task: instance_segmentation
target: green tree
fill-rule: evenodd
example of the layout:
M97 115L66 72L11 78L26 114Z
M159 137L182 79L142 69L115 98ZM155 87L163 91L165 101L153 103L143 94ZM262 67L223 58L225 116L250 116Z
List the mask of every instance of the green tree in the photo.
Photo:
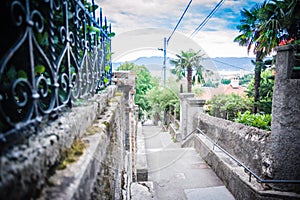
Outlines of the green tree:
M250 108L249 105L249 100L236 94L221 94L219 95L215 95L211 100L207 102L209 109L209 114L213 116L219 117L227 119L232 120L236 117L238 112L244 112Z
M256 56L254 92L254 102L257 104L259 100L260 77L262 65L262 61L264 57L272 52L275 46L277 46L283 41L293 42L295 40L299 40L300 32L300 0L273 0L269 1L265 1L261 4L257 4L249 10L244 9L240 12L242 17L241 24L237 27L240 31L242 33L233 40L243 46L247 46L248 53L253 45L255 45L253 49ZM257 113L257 106L254 106L254 112ZM286 42L281 43L285 44Z
M150 112L154 115L157 113L161 115L163 112L167 112L169 111L178 113L179 109L179 99L178 94L171 89L166 87L158 86L156 87L155 87L151 90L147 92L146 98L151 108Z
M219 84L220 83L216 82L215 83L211 81L213 80L207 80L203 85L203 87L212 87L217 88Z
M134 72L134 69L138 67L138 66L133 63L129 62L126 62L122 64L117 68L117 71L122 71L122 70L126 71L130 71L133 70Z
M229 85L231 82L231 80L229 79L221 79L221 83L225 85Z
M239 81L239 85L246 86L247 86L254 77L253 74L247 74L245 75L241 77L240 77Z
M261 76L260 98L256 105L258 109L259 112L267 114L271 114L272 106L272 101L274 85L274 71L270 69L267 69L262 72ZM254 79L252 79L249 84L248 87L247 91L247 95L252 102L254 98L254 91L253 93L254 83Z
M202 59L203 55L199 55L200 51L196 52L191 49L187 52L181 51L181 55L177 54L177 59L170 60L171 64L175 64L175 68L172 72L172 73L177 75L177 80L179 80L183 77L186 77L187 81L187 90L188 92L192 92L192 85L196 80L197 77L198 82L203 83L204 79L202 75L202 68L203 68L200 64L200 60ZM196 72L194 76L193 75L193 71L195 71Z
M299 39L300 33L299 29L300 29L300 0L272 0L265 3L260 15L261 23L259 28L262 34L260 36L256 41L260 44L266 44L264 45L258 45L258 48L263 51L267 54L271 53L273 51L274 47L278 46L281 41L286 40L292 41Z
M148 112L151 108L148 101L147 102L146 93L154 87L158 85L157 84L156 80L155 82L149 71L146 67L142 65L140 66L133 63L125 62L124 64L120 65L117 69L117 71L125 70L129 71L133 71L137 77L135 85L136 92L135 95L135 104L139 106L139 116L140 118L143 112L143 110Z
M241 13L242 18L240 22L242 24L237 26L237 27L241 33L241 34L237 36L234 40L234 41L239 43L242 46L247 46L247 48L248 54L254 44L254 52L256 56L255 63L256 63L254 73L255 80L254 95L254 102L258 102L259 98L260 77L261 71L261 65L264 55L264 54L258 46L263 44L260 44L256 42L259 37L260 37L261 33L260 29L261 23L262 23L260 18L259 17L261 13L264 6L265 5L256 4L254 7L249 10L245 9L242 10ZM257 111L257 107L255 105L254 107L254 113L258 112Z

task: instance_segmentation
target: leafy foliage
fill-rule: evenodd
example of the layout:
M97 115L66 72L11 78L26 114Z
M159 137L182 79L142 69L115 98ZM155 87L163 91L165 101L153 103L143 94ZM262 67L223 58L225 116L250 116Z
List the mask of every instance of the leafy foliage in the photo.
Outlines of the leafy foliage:
M250 107L249 100L240 96L236 94L231 94L229 95L223 94L219 95L216 95L207 103L209 108L209 114L213 116L219 117L231 120L235 118L236 117L238 112L243 112L249 109Z
M206 81L203 85L203 87L212 87L217 88L219 84L218 82L214 83L210 80Z
M239 112L238 111L237 118L234 119L234 121L240 123L250 126L258 127L258 128L266 130L271 130L271 120L272 118L270 114L251 114L250 111L247 111L242 114L243 113Z
M201 96L204 92L204 90L202 86L198 85L196 85L196 86L192 88L192 93L196 94L195 95L195 97L200 97L201 99Z
M136 76L137 76L135 88L136 89L135 98L135 104L139 106L139 114L140 118L142 114L142 110L147 111L149 111L151 108L148 101L146 97L146 93L154 87L157 86L157 82L152 78L150 73L148 69L144 66L140 66L133 63L125 62L125 63L119 66L117 70L117 71L124 70L131 71L135 72Z
M300 36L300 1L296 0L287 0L283 1L275 0L265 1L261 4L257 4L248 10L244 8L241 12L242 19L240 20L241 24L236 27L242 33L236 37L234 41L239 42L240 45L248 47L249 52L251 48L254 43L254 53L261 51L264 57L273 51L274 47L279 45L280 41L284 40L284 39L288 40L292 39L296 41Z
M271 114L272 105L272 101L274 85L274 74L273 70L269 69L264 71L263 71L261 75L260 90L259 100L256 104L257 107L259 112L267 114ZM254 97L254 79L252 79L249 84L246 93L250 100L254 103L253 101Z
M298 43L300 36L300 1L296 0L287 0L283 1L279 0L271 0L269 1L265 0L263 3L254 5L250 10L244 8L241 12L241 24L237 28L242 33L233 40L243 46L247 46L248 53L252 48L255 55L256 54L255 70L254 97L254 111L255 113L259 110L256 106L259 102L260 96L259 98L260 79L262 67L262 60L273 51L274 47L290 43Z
M202 70L203 67L199 64L201 59L204 55L199 55L200 51L196 52L192 49L188 50L190 51L184 52L186 51L181 51L181 55L177 54L177 59L175 59L170 61L171 64L175 65L175 69L171 71L171 72L177 76L177 78L178 82L181 78L186 77L187 81L187 91L190 92L192 91L192 86L196 81L196 80L200 83L204 83L204 80ZM193 76L193 71L195 72Z
M221 79L221 83L225 85L229 85L231 82L231 80L229 79Z
M151 104L151 112L153 116L156 113L161 113L164 111L168 112L169 110L172 111L179 112L179 99L176 93L172 90L166 87L164 87L158 86L147 92L146 98L149 103L150 106Z
M253 74L247 74L245 75L241 77L240 77L239 81L239 85L247 86L254 77Z
M117 71L122 71L122 70L126 71L130 71L133 70L133 72L135 67L136 69L137 65L133 64L135 63L126 62L124 63L117 68Z

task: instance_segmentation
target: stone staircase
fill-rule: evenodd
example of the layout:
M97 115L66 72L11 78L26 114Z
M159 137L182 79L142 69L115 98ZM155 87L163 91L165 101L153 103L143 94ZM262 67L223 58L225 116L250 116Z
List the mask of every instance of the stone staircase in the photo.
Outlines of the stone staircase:
M221 181L193 148L181 148L180 144L173 142L169 133L167 132L163 132L160 127L151 125L144 125L142 128L142 132L144 139L145 148L148 170L148 181L136 183L133 187L140 188L140 197L134 194L132 199L156 199L169 200L180 199L195 200L199 199L204 200L208 199L213 200L234 200L234 198Z

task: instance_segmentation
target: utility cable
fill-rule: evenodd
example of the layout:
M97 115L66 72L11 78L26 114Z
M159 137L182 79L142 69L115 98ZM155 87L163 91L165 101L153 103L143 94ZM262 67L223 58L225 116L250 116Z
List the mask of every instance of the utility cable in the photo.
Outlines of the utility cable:
M209 14L199 25L190 36L190 37L194 37L206 24L215 13L218 9L220 7L221 7L225 0L221 0Z
M225 65L230 66L234 68L240 69L245 71L252 72L251 70L245 69L241 67L236 66L228 63L224 62L214 59L211 58L211 59L213 62L217 62Z
M190 0L189 4L188 4L180 18L178 22L177 23L177 24L171 34L168 38L167 41L167 45L169 42L169 41L173 35L177 28L183 18L189 7L192 2L192 0Z

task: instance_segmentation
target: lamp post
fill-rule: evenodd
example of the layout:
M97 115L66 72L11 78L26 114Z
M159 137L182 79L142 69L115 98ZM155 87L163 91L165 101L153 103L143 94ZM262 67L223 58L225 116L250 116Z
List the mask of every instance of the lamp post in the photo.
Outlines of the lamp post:
M164 38L164 48L162 49L163 48L158 48L158 50L163 51L164 56L163 59L163 72L164 80L163 78L164 82L164 87L166 84L166 52L167 40L165 36Z

